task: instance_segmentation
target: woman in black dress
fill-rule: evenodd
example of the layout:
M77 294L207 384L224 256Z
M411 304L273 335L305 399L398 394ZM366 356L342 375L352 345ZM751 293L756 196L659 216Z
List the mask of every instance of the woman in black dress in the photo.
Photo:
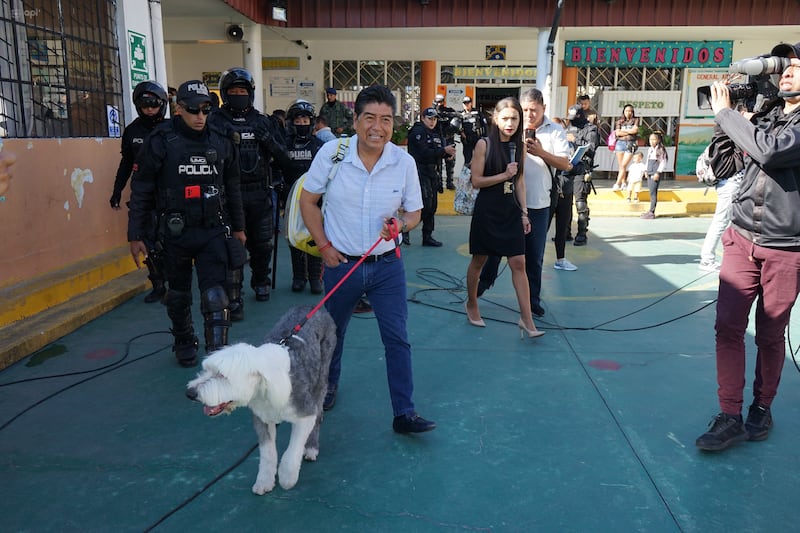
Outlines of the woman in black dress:
M537 337L545 333L536 329L532 318L528 283L525 270L525 246L524 235L531 230L525 205L525 185L523 174L525 148L521 128L522 109L517 99L511 97L500 100L495 107L488 137L479 140L475 147L471 164L472 185L479 190L470 227L469 245L472 258L467 271L467 287L468 297L465 306L468 321L472 326L485 327L478 308L477 287L480 272L489 255L506 256L511 272L520 310L519 328L522 336Z

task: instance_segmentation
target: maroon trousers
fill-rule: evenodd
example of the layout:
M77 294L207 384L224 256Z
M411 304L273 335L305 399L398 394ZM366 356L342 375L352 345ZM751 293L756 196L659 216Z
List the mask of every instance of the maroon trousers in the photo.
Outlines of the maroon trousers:
M757 298L755 316L755 337L757 352L753 390L754 402L769 408L776 395L785 359L785 331L790 318L790 313L800 291L800 252L796 249L787 250L757 246L730 227L723 234L724 255L719 278L719 289L716 320L716 353L719 403L722 411L731 415L741 414L745 381L745 335L752 304Z

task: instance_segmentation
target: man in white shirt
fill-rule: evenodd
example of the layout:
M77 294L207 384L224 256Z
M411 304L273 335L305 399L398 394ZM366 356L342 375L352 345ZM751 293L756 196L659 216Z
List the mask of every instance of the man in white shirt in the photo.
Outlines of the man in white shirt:
M333 179L327 181L336 151L336 143L328 143L318 152L307 174L300 200L303 219L321 252L325 266L323 279L327 293L344 279L325 304L337 326L337 343L331 363L324 408L329 411L335 403L340 375L344 339L349 321L358 300L365 292L372 305L384 344L389 390L394 414L393 429L399 433L418 433L433 430L436 424L417 415L412 399L413 385L410 345L407 334L406 277L398 246L400 233L411 229L419 223L423 206L419 180L414 159L391 142L397 103L390 90L383 86L371 86L361 91L356 99L354 125L356 134ZM326 199L324 223L318 202L324 192ZM351 268L366 252L370 253L352 274L348 275Z

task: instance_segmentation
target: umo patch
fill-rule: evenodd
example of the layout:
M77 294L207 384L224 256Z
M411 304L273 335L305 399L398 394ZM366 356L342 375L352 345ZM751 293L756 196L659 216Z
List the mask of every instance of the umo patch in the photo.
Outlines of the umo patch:
M421 136L422 138L421 134L417 134L415 138L417 139L415 140L421 140Z

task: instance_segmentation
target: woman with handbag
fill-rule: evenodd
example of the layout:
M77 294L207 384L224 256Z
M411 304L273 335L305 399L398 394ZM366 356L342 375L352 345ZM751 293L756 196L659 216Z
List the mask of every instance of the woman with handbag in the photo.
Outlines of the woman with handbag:
M616 120L614 133L616 137L616 142L614 150L618 165L618 173L615 184L612 188L613 191L624 190L626 186L626 174L627 168L630 163L637 148L637 136L640 123L638 118L635 115L634 107L630 104L626 104L623 108L622 115Z

